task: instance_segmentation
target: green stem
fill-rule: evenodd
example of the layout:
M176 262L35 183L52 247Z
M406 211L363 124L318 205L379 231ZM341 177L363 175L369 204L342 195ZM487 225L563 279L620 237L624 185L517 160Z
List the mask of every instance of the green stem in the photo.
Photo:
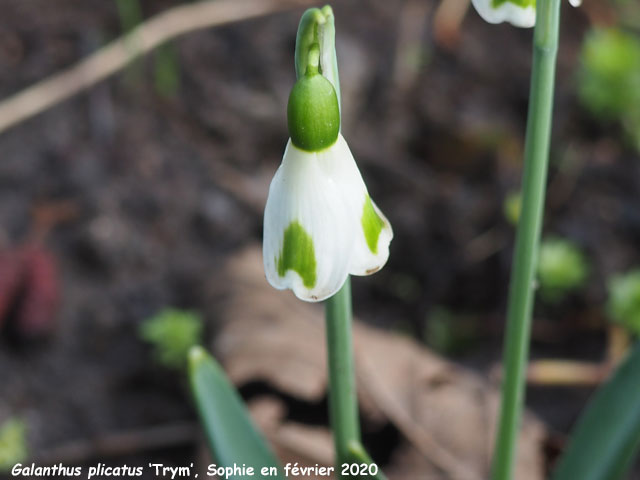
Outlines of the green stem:
M320 73L332 83L336 92L339 106L341 105L341 98L335 42L335 21L332 9L328 4L321 9L311 8L305 11L300 20L296 39L295 58L296 77L300 78L304 75L309 64L307 57L313 44L319 45L321 55L320 62Z
M328 357L329 392L329 411L334 440L337 466L349 461L351 445L355 443L360 445L360 432L356 391L352 335L352 314L350 278L348 276L344 285L335 295L327 300L325 304Z
M522 211L518 224L507 311L507 326L504 350L504 377L502 391L502 401L492 469L492 480L510 480L513 474L516 452L516 442L523 407L534 292L534 280L543 214L551 127L556 56L558 40L560 0L537 0L537 18L534 35L533 63L524 162Z
M358 409L356 390L352 336L352 307L350 278L349 275L339 291L325 302L329 389L329 412L335 448L336 475L341 478L341 465L350 461L353 448L364 451L361 445ZM321 9L315 8L308 9L303 15L299 24L296 41L295 62L297 78L301 78L309 68L319 65L322 75L333 84L340 105L340 89L335 48L335 29L333 13L330 6L326 6Z

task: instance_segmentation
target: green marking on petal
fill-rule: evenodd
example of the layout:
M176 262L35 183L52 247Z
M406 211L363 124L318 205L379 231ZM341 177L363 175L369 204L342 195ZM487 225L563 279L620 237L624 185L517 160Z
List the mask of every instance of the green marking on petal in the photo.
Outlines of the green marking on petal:
M366 241L369 248L373 254L377 254L378 238L385 224L381 217L376 212L369 196L367 195L365 200L361 222Z
M292 270L298 273L302 279L305 287L310 289L316 285L316 261L313 240L298 221L294 221L289 224L284 233L284 238L283 247L277 262L278 274L283 278L288 270Z
M491 6L494 8L498 8L506 3L511 3L522 8L534 7L535 9L536 4L536 0L491 0Z

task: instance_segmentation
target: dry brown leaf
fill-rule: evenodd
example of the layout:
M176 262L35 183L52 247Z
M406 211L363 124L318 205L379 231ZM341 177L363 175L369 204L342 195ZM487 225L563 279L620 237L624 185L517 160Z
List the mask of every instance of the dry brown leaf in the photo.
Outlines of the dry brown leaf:
M487 478L499 396L497 389L482 378L434 354L410 339L356 323L354 334L359 401L366 422L390 421L402 434L407 443L394 446L391 464L386 467L390 478L481 480ZM269 286L264 277L260 248L252 246L231 259L222 278L227 280L223 287L214 285L212 293L223 298L222 317L224 324L213 346L234 384L241 385L254 381L261 381L288 395L312 403L325 398L327 379L323 316L321 306L300 302L289 292L278 292ZM328 430L293 423L283 418L282 411L273 407L278 416L264 431L280 453L308 464L329 464L327 449L332 448ZM546 435L543 425L532 416L527 414L520 437L515 477L519 480L538 480L544 477L543 445Z
M286 408L282 400L274 396L262 396L249 402L248 407L254 421L274 448L276 454L283 465L297 462L299 466L310 467L333 467L333 445L331 435L327 428L323 427L305 425L285 420L284 416ZM306 474L305 478L312 480L317 477ZM320 476L319 478L326 480L327 476Z

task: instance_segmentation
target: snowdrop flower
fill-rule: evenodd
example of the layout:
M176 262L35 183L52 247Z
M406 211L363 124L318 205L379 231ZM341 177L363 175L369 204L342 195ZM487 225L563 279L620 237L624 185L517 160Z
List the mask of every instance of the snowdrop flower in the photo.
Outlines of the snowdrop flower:
M335 294L342 286L348 275L368 275L383 267L389 255L389 244L393 236L389 222L371 199L354 159L345 140L340 133L340 115L336 93L331 82L318 73L319 50L315 48L310 51L310 63L305 72L296 83L290 95L287 112L290 138L286 147L282 162L271 183L264 216L263 260L267 279L272 286L278 289L292 289L297 298L313 302L323 300Z
M506 21L517 27L534 27L536 19L536 0L472 0L473 5L482 18L489 23L497 24ZM569 0L572 6L576 7L581 4L581 0Z

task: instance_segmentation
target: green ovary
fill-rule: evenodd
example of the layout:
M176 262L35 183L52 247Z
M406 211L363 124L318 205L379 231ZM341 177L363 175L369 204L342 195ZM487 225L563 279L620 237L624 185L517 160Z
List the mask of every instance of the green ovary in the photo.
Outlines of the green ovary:
M493 8L498 8L506 3L511 3L522 8L534 7L535 9L536 4L536 0L491 0L491 4Z
M277 267L279 276L284 277L288 270L292 270L298 273L303 281L303 285L309 289L315 286L316 282L316 261L313 240L298 221L294 221L289 224L284 233L284 239L283 246L280 256L277 260Z
M367 195L364 205L361 222L366 241L369 248L373 254L377 254L378 238L385 224L381 217L376 212L369 196Z

